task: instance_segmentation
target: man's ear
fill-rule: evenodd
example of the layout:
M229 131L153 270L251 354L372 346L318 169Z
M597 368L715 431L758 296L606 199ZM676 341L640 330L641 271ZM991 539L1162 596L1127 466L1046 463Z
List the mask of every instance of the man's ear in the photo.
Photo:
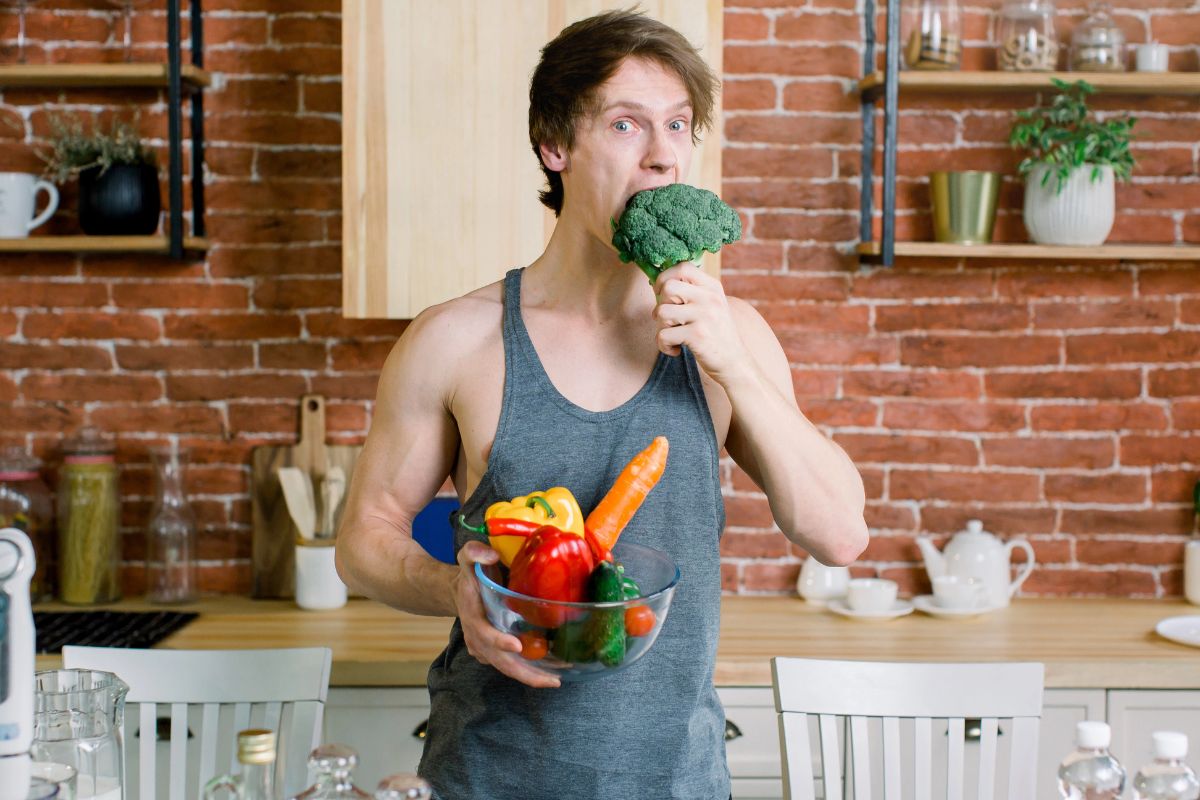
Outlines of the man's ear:
M540 156L543 163L550 171L561 172L565 171L569 163L569 155L565 147L557 144L547 143L541 143L539 147Z

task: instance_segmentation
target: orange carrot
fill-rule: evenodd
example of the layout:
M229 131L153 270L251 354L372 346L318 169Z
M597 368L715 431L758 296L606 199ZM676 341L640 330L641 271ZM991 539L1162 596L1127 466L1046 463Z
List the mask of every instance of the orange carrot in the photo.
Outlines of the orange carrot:
M604 548L611 549L622 531L636 512L648 494L660 479L665 469L668 452L668 439L658 435L647 448L633 457L620 474L606 495L588 516L585 525Z

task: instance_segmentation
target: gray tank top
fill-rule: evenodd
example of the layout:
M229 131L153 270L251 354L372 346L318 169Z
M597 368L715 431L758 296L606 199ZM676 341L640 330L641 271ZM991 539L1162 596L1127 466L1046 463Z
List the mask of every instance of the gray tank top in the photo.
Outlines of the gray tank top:
M485 509L495 502L560 485L570 489L586 512L596 505L630 459L658 435L667 435L670 448L665 474L624 531L621 539L660 548L676 561L682 574L660 636L650 651L623 672L584 683L563 683L558 689L532 689L475 660L466 650L459 621L454 622L448 645L427 673L431 707L420 772L434 787L438 800L668 800L725 800L731 792L724 743L724 715L713 684L721 592L719 544L725 516L720 487L717 444L696 361L686 347L679 358L660 354L650 377L638 393L618 408L596 413L572 404L552 385L531 342L520 311L521 269L509 271L504 282L503 341L506 367L500 419L485 474L461 510L471 524L481 524ZM455 550L476 535L455 525Z

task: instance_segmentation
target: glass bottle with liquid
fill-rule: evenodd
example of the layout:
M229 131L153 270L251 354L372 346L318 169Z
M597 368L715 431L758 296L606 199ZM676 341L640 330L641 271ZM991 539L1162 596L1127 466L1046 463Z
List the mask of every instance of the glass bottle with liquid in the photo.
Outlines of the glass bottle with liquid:
M321 745L312 751L307 762L311 773L316 774L316 783L291 800L370 800L371 795L353 785L352 774L358 762L357 751L345 745L330 743Z
M237 759L242 768L239 775L227 775L214 778L206 784L203 794L203 800L216 800L225 796L239 800L280 800L275 790L274 778L276 751L276 737L273 731L261 729L250 729L239 732L237 738Z
M381 780L374 794L375 800L432 800L432 788L424 779L413 773L397 773L388 776Z

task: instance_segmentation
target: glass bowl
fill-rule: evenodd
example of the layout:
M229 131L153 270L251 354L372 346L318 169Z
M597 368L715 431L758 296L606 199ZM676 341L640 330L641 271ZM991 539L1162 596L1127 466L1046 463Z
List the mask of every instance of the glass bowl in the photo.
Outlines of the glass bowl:
M526 656L534 666L556 675L563 681L584 681L618 673L640 659L653 645L666 618L680 574L678 567L666 553L647 546L619 541L613 549L613 559L624 567L625 575L638 585L642 595L630 600L607 602L567 602L543 600L509 590L502 585L502 566L477 564L475 569L483 602L489 621L498 629L522 639ZM622 654L619 647L606 649L604 655L596 655L596 644L602 627L612 628L615 614L628 621ZM643 609L653 612L652 625ZM634 630L641 630L640 635L631 635Z

